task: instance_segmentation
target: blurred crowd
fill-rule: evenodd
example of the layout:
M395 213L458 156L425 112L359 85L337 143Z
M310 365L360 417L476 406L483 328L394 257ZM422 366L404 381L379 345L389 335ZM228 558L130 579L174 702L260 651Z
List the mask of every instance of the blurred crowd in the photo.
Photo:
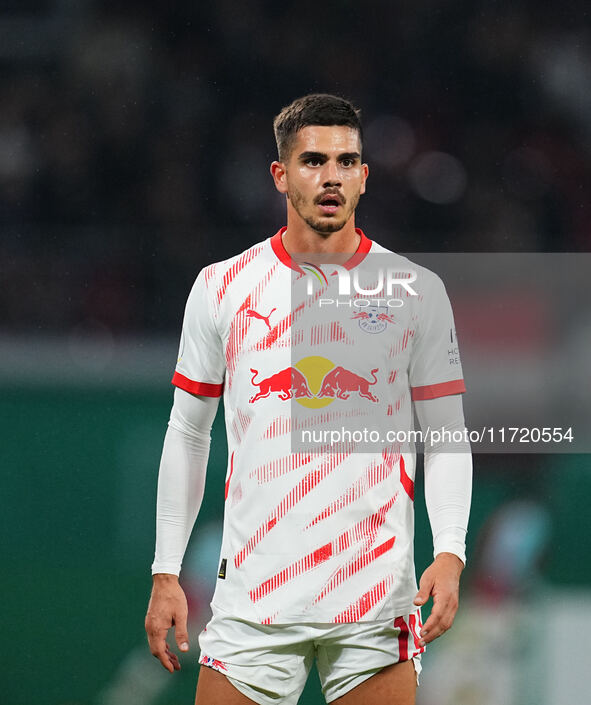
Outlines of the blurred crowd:
M273 186L267 168L275 156L272 117L294 97L316 91L339 93L361 107L365 129L364 156L371 168L368 191L360 203L357 221L368 236L397 251L587 251L591 241L591 34L586 24L587 2L560 3L420 0L315 3L310 0L278 3L267 0L198 2L33 0L3 3L0 12L0 217L0 333L57 334L73 330L108 330L112 335L178 333L185 297L201 266L228 257L273 234L284 222L284 202Z

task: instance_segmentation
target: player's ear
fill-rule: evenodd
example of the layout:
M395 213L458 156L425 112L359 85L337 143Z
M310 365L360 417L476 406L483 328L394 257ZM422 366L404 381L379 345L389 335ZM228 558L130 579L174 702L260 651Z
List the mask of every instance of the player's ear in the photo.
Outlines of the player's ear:
M277 161L273 161L270 167L270 171L274 181L276 189L281 193L287 193L286 168L283 162Z
M366 190L366 188L365 184L369 174L369 169L368 165L365 163L361 165L363 177L361 186L360 190L360 194L364 194Z

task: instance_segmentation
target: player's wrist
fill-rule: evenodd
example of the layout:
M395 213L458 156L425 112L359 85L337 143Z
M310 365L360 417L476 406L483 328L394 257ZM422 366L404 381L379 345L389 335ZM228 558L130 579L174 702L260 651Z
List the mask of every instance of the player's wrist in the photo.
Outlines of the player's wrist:
M439 553L435 557L435 561L439 563L443 563L444 562L448 564L456 567L459 573L461 573L465 566L464 562L459 556L454 553L444 551Z
M152 576L154 584L159 583L157 584L174 583L178 583L179 579L178 575L174 574L166 573L154 573Z

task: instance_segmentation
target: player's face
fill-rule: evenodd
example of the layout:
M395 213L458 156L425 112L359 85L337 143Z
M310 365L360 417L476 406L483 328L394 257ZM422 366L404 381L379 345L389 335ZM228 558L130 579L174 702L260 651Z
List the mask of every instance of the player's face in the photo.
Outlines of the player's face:
M277 188L288 195L288 209L293 208L299 217L314 231L325 234L341 230L353 215L361 194L365 192L365 184L368 173L367 165L361 163L361 148L358 130L345 126L307 126L296 133L293 148L279 180L275 176Z

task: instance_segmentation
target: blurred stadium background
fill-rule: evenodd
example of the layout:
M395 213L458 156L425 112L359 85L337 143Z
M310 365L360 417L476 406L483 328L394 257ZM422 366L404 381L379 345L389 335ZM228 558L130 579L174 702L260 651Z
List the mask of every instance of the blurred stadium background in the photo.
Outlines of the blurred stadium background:
M13 705L171 705L194 702L198 630L205 620L215 575L226 458L221 409L214 430L206 498L186 560L185 578L194 616L192 647L181 672L170 677L149 654L142 625L150 590L158 461L172 397L171 378L186 295L199 269L272 235L284 221L284 206L266 170L275 155L271 119L292 98L313 91L339 92L362 107L371 175L357 221L370 237L399 252L588 252L591 241L591 34L586 1L553 3L435 0L350 2L190 1L0 0L0 379L2 498L2 704ZM454 629L427 653L419 698L420 705L560 705L588 698L585 657L591 645L590 470L588 455L498 455L476 456L474 501L461 611ZM417 502L417 569L430 560L430 536L423 503ZM323 702L313 673L300 703L310 705ZM470 374L486 374L473 356ZM589 398L589 374L579 384Z

